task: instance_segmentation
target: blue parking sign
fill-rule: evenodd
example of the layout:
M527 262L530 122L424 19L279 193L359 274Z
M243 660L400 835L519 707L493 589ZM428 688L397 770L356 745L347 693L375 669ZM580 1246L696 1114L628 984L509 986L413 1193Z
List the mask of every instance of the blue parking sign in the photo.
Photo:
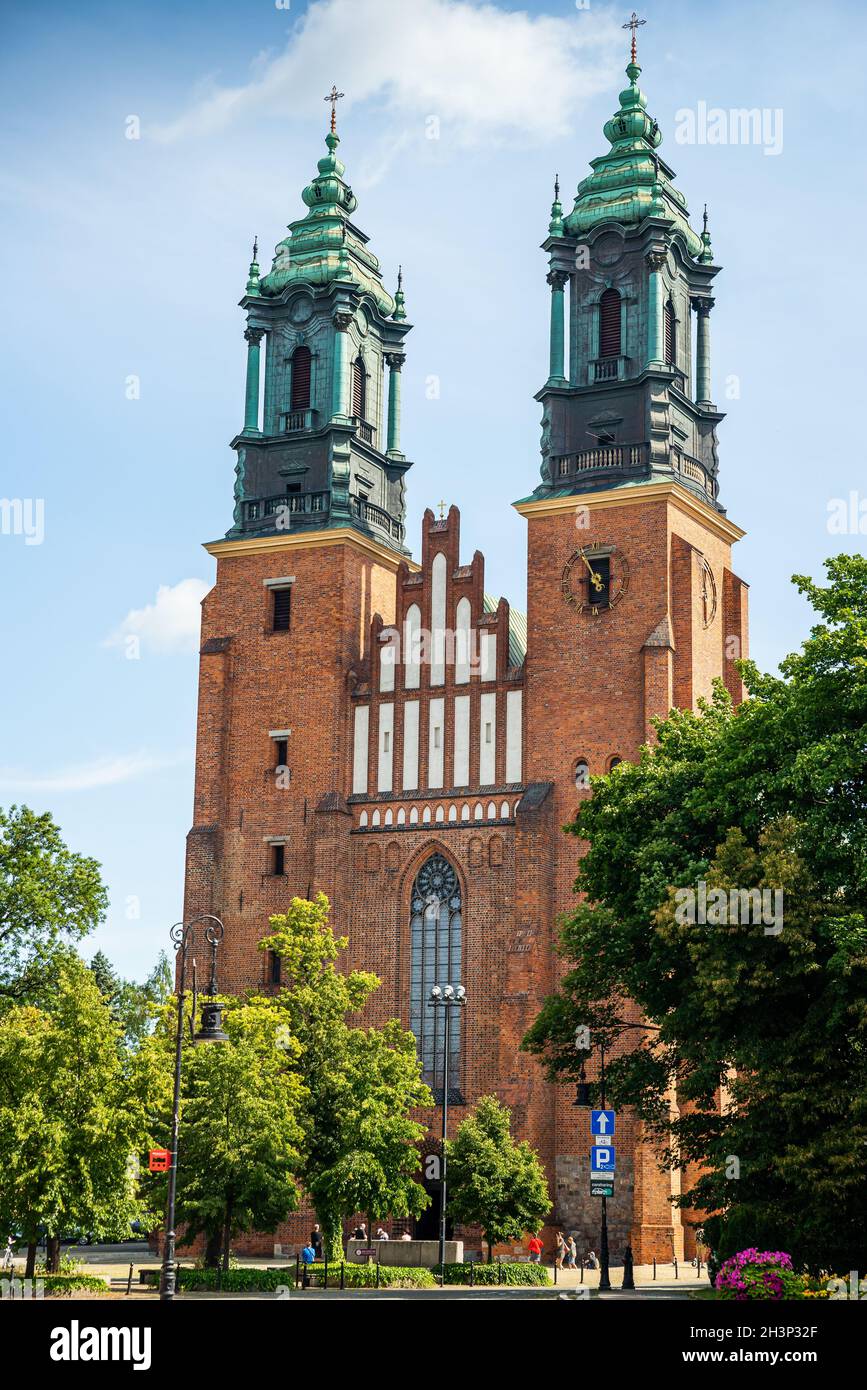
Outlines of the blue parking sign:
M616 1153L614 1145L601 1145L597 1144L590 1150L591 1160L591 1174L606 1173L614 1173L616 1165Z
M615 1128L615 1111L610 1109L591 1110L591 1135L598 1135L613 1139Z

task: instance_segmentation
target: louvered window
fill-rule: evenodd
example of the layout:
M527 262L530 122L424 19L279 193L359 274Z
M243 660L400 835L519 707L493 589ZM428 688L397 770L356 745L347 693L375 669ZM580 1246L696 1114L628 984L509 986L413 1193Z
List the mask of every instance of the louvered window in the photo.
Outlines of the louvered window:
M273 631L288 631L290 627L291 603L291 587L273 589Z
M290 407L292 411L310 409L311 371L311 354L308 348L303 346L296 348L291 360L291 392Z
M674 308L670 299L666 304L664 314L665 356L665 362L672 366L676 365L676 321Z
M366 375L362 358L358 356L353 363L352 370L352 416L362 420L366 419Z
M600 357L618 357L621 353L621 297L616 289L608 289L603 292L600 301L600 340L599 353Z

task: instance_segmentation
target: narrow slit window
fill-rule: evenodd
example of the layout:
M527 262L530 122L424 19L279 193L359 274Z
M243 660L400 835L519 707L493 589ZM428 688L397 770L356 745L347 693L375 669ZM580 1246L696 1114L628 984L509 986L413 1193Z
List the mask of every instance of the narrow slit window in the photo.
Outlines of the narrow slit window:
M599 355L604 358L621 356L621 296L616 289L606 289L600 298Z
M309 348L300 345L295 351L291 359L291 377L290 410L295 411L308 410L310 406L311 376L311 354Z
M272 873L276 876L282 876L285 871L285 845L281 843L272 845Z
M366 420L366 374L363 359L359 356L354 360L352 368L352 416L362 420Z
M677 328L675 311L671 299L665 305L664 317L665 355L665 363L671 366L676 366L677 340Z
M273 631L288 631L290 627L291 607L291 587L273 589Z

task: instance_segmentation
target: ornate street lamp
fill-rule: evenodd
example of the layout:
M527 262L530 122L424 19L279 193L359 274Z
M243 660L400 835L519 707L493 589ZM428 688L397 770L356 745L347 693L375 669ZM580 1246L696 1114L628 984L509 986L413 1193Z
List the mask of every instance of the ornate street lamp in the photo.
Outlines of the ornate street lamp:
M170 1158L166 1215L166 1231L160 1283L160 1300L171 1301L175 1298L177 1276L175 1219L181 1074L187 959L195 928L199 923L208 922L203 935L210 949L210 978L207 997L202 1006L201 1023L198 1032L192 1033L197 1007L196 962L193 958L193 995L190 1028L191 1040L195 1043L223 1042L228 1038L222 1028L222 1005L217 1001L216 952L224 934L224 926L218 917L203 913L186 923L180 922L171 927L170 935L180 962L177 995L177 1020L175 1044L175 1065Z
M447 1135L450 1046L450 1009L464 1007L466 1003L466 992L464 986L447 984L443 988L435 984L430 991L429 1006L445 1010L443 1049L443 1090L442 1113L441 1170L440 1230L439 1239L439 1260L442 1285L444 1281L447 1199L446 1174L447 1166L446 1145Z

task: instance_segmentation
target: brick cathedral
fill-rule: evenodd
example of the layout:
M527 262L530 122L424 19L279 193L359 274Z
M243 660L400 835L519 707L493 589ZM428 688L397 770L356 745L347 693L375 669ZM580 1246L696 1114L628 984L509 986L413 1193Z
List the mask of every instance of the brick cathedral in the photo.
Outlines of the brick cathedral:
M731 568L731 546L743 535L719 503L717 425L722 417L712 401L709 322L716 273L708 228L695 232L639 85L634 49L617 111L604 127L610 149L593 163L566 212L556 191L547 238L551 363L542 389L541 481L516 507L527 523L527 615L486 591L483 555L461 555L459 511L424 514L417 561L404 527L408 460L401 440L401 373L409 329L400 280L390 294L356 214L333 119L305 204L263 275L254 252L245 294L247 368L244 428L237 437L233 522L225 537L206 546L217 562L217 582L203 603L194 823L188 838L185 914L216 912L225 922L220 985L230 991L278 987L278 965L257 949L271 915L321 890L331 899L335 929L349 937L351 962L382 977L364 1021L397 1017L415 1033L426 1079L440 1099L443 1049L439 1011L425 1008L432 984L461 983L469 1001L451 1023L450 1117L456 1125L479 1095L495 1093L512 1108L514 1131L537 1147L549 1177L553 1225L576 1231L583 1250L598 1242L599 1200L590 1197L588 1123L570 1088L549 1084L519 1042L557 979L557 917L572 906L578 842L562 832L590 791L588 778L634 756L672 706L691 708L721 676L736 701L743 695L734 661L747 653L747 590ZM678 1175L663 1172L628 1112L619 1123L618 1179L608 1211L613 1253L631 1240L637 1263L692 1252L688 1219L670 1205ZM305 1212L267 1241L293 1239L310 1228ZM441 1114L428 1111L432 1143Z

